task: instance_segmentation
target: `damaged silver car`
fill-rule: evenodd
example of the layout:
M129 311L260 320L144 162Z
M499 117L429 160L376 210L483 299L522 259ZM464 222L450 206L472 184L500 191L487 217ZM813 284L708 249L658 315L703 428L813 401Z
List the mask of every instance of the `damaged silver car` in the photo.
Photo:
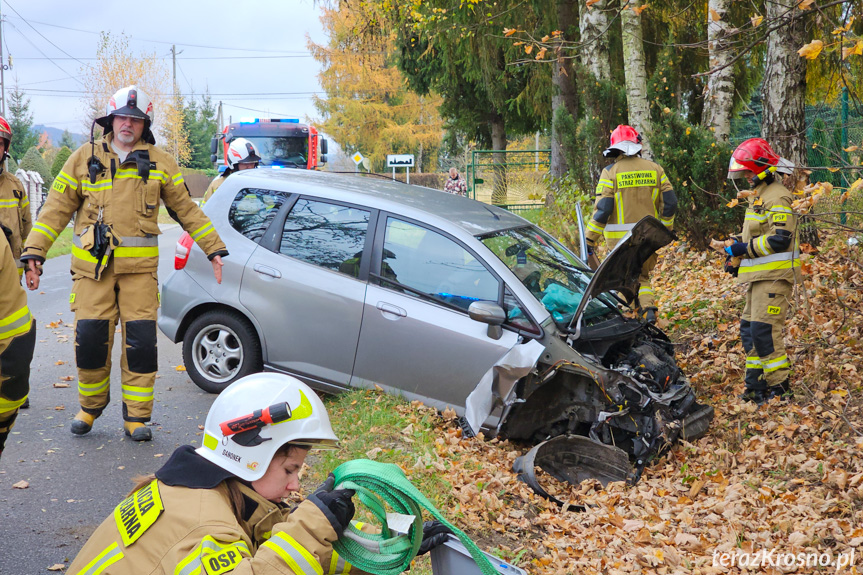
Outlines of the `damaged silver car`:
M675 364L673 347L661 330L621 313L637 292L637 276L644 259L674 238L655 218L644 219L609 255L594 274L579 257L541 229L505 210L432 189L358 177L294 170L252 170L231 175L204 207L230 251L219 286L204 253L185 235L178 244L175 271L163 287L160 329L175 342L183 342L185 365L192 380L203 389L216 393L243 375L265 369L296 375L324 393L371 385L442 409L454 407L466 433L486 432L544 448L527 454L532 463L522 472L530 482L534 464L549 468L561 479L575 480L581 475L636 480L644 466L678 438L694 439L707 431L713 410L698 404L688 381Z

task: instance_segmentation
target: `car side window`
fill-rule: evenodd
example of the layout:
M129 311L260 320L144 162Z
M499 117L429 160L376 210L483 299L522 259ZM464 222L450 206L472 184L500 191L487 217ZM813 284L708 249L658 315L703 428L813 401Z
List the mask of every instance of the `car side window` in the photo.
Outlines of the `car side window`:
M387 221L381 269L379 275L466 310L474 300L498 301L499 281L468 251L457 243L441 234L414 224L390 217Z
M235 198L228 212L228 219L234 229L253 241L258 242L265 232L287 198L284 193L269 190L253 188L241 189Z
M281 254L288 256L354 277L359 277L360 265L370 218L370 211L333 203L300 198L292 208L286 219L279 250Z

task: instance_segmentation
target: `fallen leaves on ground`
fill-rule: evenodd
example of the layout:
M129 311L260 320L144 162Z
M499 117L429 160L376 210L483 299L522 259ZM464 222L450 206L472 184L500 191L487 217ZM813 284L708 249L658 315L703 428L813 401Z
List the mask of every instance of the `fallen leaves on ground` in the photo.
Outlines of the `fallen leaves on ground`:
M29 488L29 484L26 480L22 480L12 485L13 488L18 489L25 489Z
M712 252L691 252L682 244L665 248L653 277L667 331L676 345L678 361L703 400L717 409L709 435L694 443L682 443L648 467L637 486L611 483L605 488L591 479L577 486L558 482L540 472L541 485L563 502L587 507L585 512L567 511L543 499L517 479L511 464L530 447L493 439L487 441L463 438L452 412L439 419L435 453L418 454L414 464L404 469L409 478L421 474L442 474L453 487L454 505L445 512L483 548L513 561L531 574L743 573L751 570L714 564L714 553L771 550L782 553L848 552L863 545L859 518L863 512L863 439L851 426L863 421L863 359L859 318L863 316L863 256L840 237L826 239L818 256L809 258L810 270L794 299L786 340L794 365L794 399L784 404L777 399L759 409L736 398L742 390L745 356L739 340L739 318L746 290L721 270L724 258ZM765 566L764 573L782 573Z

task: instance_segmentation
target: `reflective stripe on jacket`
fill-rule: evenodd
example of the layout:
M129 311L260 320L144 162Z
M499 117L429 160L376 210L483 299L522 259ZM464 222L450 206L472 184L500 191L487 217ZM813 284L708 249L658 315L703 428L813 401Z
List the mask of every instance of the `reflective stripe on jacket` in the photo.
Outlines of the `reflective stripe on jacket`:
M655 163L637 156L622 156L602 171L596 190L597 198L594 213L587 225L586 238L590 243L595 243L603 234L610 246L620 241L637 222L647 215L654 216L670 229L673 225L677 201L670 182L662 167Z
M4 234L0 234L0 282L0 289L4 295L0 300L0 341L8 340L29 332L33 323L26 293L20 282L10 246ZM2 368L11 372L0 373L4 381L10 381L9 377L15 372L22 373L22 369L13 369L15 365L6 365L7 361L11 362L22 361L30 362L30 358L23 358L21 353L15 354L5 353ZM26 395L20 398L16 395L6 396L0 393L0 413L9 412L19 408L26 399ZM0 351L8 351L8 345L4 345Z
M207 217L191 199L178 166L166 152L157 147L139 141L122 164L111 146L114 133L109 133L92 147L88 142L72 153L55 179L46 202L24 248L24 254L43 257L76 212L71 271L98 280L98 272L107 263L110 253L100 262L91 253L87 232L101 220L121 242L113 251L115 273L154 272L158 266L158 242L141 245L136 239L154 240L161 233L158 223L160 200L176 214L184 229L189 232L207 255L225 250L225 246ZM91 181L88 166L93 152L103 167ZM144 162L136 162L135 156L144 154L149 157L149 170Z
M9 243L16 266L23 269L23 264L17 260L21 254L23 244L32 228L29 197L21 181L15 176L0 167L0 219L0 223L12 231L12 236Z
M331 543L336 539L335 533L322 512L312 502L304 501L292 512L265 499L244 484L237 483L247 504L256 506L246 521L238 522L232 510L229 491L224 482L212 489L198 489L167 485L157 479L120 503L114 513L98 527L66 572L72 575L210 575L226 573L237 575L322 575L326 573L364 573L342 560L333 552ZM152 492L138 495L149 487Z
M797 216L791 208L792 194L779 182L761 184L755 188L756 195L750 197L744 221L742 241L748 244L747 253L741 261L737 281L743 283L755 281L783 279L793 283L801 278L799 252L796 245L796 236Z

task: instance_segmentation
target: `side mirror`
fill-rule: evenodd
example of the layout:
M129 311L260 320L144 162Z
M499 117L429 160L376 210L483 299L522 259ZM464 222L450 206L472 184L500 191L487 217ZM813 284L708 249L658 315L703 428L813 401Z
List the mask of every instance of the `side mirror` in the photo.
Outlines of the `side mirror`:
M210 148L210 152L215 158L215 154L216 154L218 149L218 145L221 139L219 136L216 136L211 139Z
M320 158L320 163L322 164L326 164L328 160L328 158L326 154L322 154Z
M216 154L212 153L210 156L211 163L216 164L217 162L217 158Z
M506 320L506 314L503 308L495 302L485 301L478 301L471 303L468 310L469 316L472 320L487 324L489 325L487 335L492 339L501 339L503 330L501 326Z
M327 139L323 138L321 138L320 146L321 148L321 152L322 156L325 156L328 152L328 143ZM327 160L323 160L324 164Z

